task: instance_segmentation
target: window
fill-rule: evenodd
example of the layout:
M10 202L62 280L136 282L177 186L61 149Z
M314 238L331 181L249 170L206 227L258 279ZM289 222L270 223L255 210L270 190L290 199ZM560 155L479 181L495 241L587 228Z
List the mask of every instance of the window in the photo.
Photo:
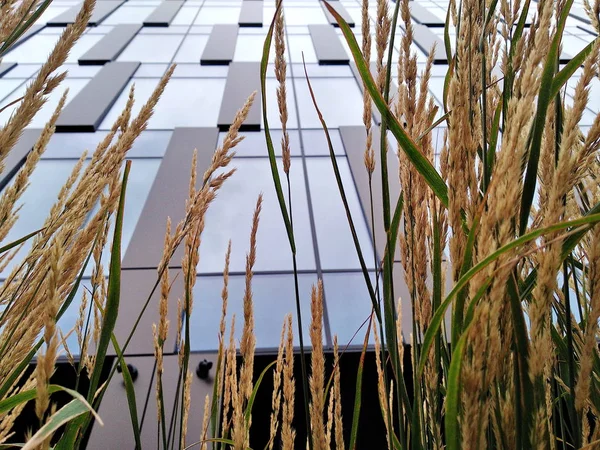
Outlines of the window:
M254 319L255 323L254 330L257 348L278 348L280 340L281 332L285 317L289 313L293 315L294 346L299 346L294 279L290 273L283 275L255 275L252 284ZM212 277L199 277L194 288L195 301L192 310L190 333L192 351L214 350L218 348L218 336L222 305L221 292L223 285L222 275ZM243 300L245 276L231 276L228 285L229 292L227 308L227 318L226 345L228 340L232 317L235 313L235 338L238 343L243 331ZM299 274L299 288L305 345L310 346L309 334L310 320L310 300L311 286L317 282L316 274Z
M224 257L230 238L232 242L232 250L230 268L231 272L245 272L245 257L248 250L252 218L258 195L263 192L263 204L257 238L257 247L256 271L275 271L292 270L293 266L288 238L273 185L268 158L239 158L234 160L230 166L238 171L224 184L217 197L208 210L200 252L199 273L222 273ZM315 270L315 264L303 170L299 162L292 161L291 179L293 212L298 266L299 270ZM285 186L285 179L282 172L282 182Z
M105 25L130 24L141 24L156 8L156 6L134 6L122 5L101 23Z
M174 62L179 63L198 63L203 52L209 37L208 35L188 35L183 41L175 57Z
M360 264L356 252L345 211L334 175L331 161L327 158L307 158L306 162L319 252L323 270L336 269L360 269ZM337 161L350 210L367 267L373 268L373 251L370 235L346 158L337 157Z
M137 35L129 44L117 59L119 61L138 61L144 63L169 63L172 59L183 39L183 35Z

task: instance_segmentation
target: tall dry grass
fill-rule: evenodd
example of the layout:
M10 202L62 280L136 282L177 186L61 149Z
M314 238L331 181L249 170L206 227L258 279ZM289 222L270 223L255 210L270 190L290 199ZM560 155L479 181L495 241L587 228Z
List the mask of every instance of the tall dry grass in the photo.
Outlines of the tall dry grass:
M599 161L600 114L586 131L578 126L590 96L590 86L600 69L598 37L567 65L559 65L560 41L572 1L506 2L451 1L447 15L444 48L434 48L420 72L414 48L409 0L398 1L391 12L388 1L376 0L375 9L362 0L362 43L330 5L323 3L338 22L361 75L364 90L365 166L369 180L372 220L375 201L383 201L385 253L365 255L358 240L354 240L373 307L357 372L354 410L342 409L340 361L345 357L335 336L333 366L326 363L322 338L324 290L321 279L313 288L310 300L299 297L290 177L291 165L287 110L284 9L280 0L264 45L261 79L265 134L274 183L294 265L296 321L300 346L301 380L294 378L294 335L292 315L285 317L276 360L259 375L255 369L253 269L261 244L257 239L263 197L257 197L247 256L242 324L228 316L230 245L225 256L217 364L212 398L192 399L190 359L196 272L207 210L236 169L230 168L240 136L238 131L255 99L254 93L242 107L208 169L199 179L194 155L184 218L173 228L168 219L155 288L160 290L159 312L153 332L156 363L157 448L249 448L256 392L266 371L274 372L269 413L266 448L355 449L361 429L360 407L362 395L377 394L389 449L592 448L600 447L600 357L598 350L600 307ZM98 382L116 319L120 272L119 237L128 170L125 158L134 140L143 131L172 72L171 67L137 117L132 117L133 89L124 110L85 168L81 159L58 198L43 228L32 237L32 249L0 287L0 406L0 442L5 442L26 401L33 400L39 424L24 448L78 448L107 386ZM78 376L89 375L91 388L84 395L68 390L74 400L58 412L50 394L62 388L49 384L62 338L55 325L88 263L93 264L92 287L84 297L75 331L80 345ZM4 160L29 122L65 75L56 73L90 16L95 1L86 0L75 23L68 27L0 134L0 161ZM64 103L64 96L14 181L0 199L0 236L5 237L18 216L18 201L47 144ZM274 37L278 112L283 130L281 152L285 182L281 180L266 113L266 67ZM26 22L48 2L3 3L0 36L7 50ZM167 415L164 399L164 342L174 332L179 347L177 410ZM171 325L167 319L171 282L168 266L179 245L184 247L182 270L184 294L178 304L180 322ZM445 52L451 62L445 79L442 109L428 93L435 52ZM125 352L129 339L116 350L127 392L136 447L141 447L139 419ZM373 337L378 386L361 386L369 337ZM306 365L300 302L310 302L311 358ZM395 298L393 261L400 259L409 299ZM330 150L334 172L339 174L327 126L311 88ZM389 199L391 176L399 182L403 193L395 206ZM409 302L413 329L402 329L402 300ZM437 156L431 133L437 127L444 128L442 152ZM600 2L584 6L598 32ZM381 171L383 199L373 199L374 172ZM354 221L345 198L346 188L337 176L340 197L354 231ZM365 264L366 258L374 258L378 276L374 288ZM567 107L566 83L583 66ZM56 437L51 426L62 413L68 425ZM185 442L192 422L201 429L198 442ZM18 244L2 247L2 265L14 256ZM204 417L189 416L192 402L204 402ZM111 249L110 272L105 275L100 257ZM388 159L398 158L399 173L388 173ZM533 25L524 28L524 17L537 7ZM21 376L35 355L36 365L32 376ZM372 38L375 43L375 77L370 70ZM404 366L405 343L410 345L411 368ZM91 330L84 326L87 310L94 312ZM381 126L372 123L373 107L381 113ZM239 349L234 337L235 326L243 329ZM305 422L307 435L296 434L298 422ZM374 148L373 133L381 133L381 147ZM457 29L453 52L450 45L450 28ZM294 415L300 401L307 416ZM298 398L296 383L302 383L303 398ZM85 221L98 201L101 209ZM116 239L107 242L111 225Z

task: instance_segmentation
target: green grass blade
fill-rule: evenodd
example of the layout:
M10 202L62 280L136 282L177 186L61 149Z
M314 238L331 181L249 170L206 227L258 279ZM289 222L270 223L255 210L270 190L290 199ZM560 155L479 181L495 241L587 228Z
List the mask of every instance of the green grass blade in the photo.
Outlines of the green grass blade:
M265 375L268 371L270 369L277 363L276 359L266 366L259 376L259 377L255 383L250 397L249 398L248 402L244 416L246 423L248 424L251 416L252 410L256 396Z
M28 20L22 22L19 26L15 28L11 34L7 37L3 44L0 48L0 59L9 51L12 44L18 40L33 24L43 13L47 8L51 4L52 0L45 0L39 7L31 16Z
M292 253L296 254L296 249L294 235L283 192L273 145L268 122L266 90L266 84L268 63L275 21L281 4L279 1L277 7L264 43L260 69L261 96L264 127L264 133L266 141L271 171L272 176L281 212L285 225Z
M21 238L2 247L0 247L0 254L1 254L25 242L39 233L44 229L39 229Z
M538 103L535 118L532 126L531 139L528 155L528 160L521 202L520 217L520 235L524 233L527 227L530 215L531 208L536 189L538 168L542 138L546 120L547 111L553 97L551 94L551 89L554 77L559 51L562 36L566 22L573 0L567 0L561 12L556 31L549 50L542 74L540 87L538 97Z
M0 415L8 412L17 406L27 402L33 400L37 397L37 389L31 389L19 393L1 401L0 402ZM79 398L85 401L81 395L77 391L58 385L50 384L48 387L48 393L50 394L61 391L70 394L74 398Z
M520 246L530 242L546 234L559 231L573 227L577 227L600 222L600 214L595 214L573 220L559 223L532 231L505 245L488 256L474 266L458 280L455 286L434 314L424 337L422 353L417 370L418 377L422 376L428 353L431 348L435 335L438 333L447 309L458 292L465 287L468 282L480 271L495 261L501 256L507 252Z
M90 386L88 394L88 401L93 399L98 388L102 370L106 354L116 322L119 308L120 298L121 274L121 246L123 219L125 203L125 198L127 183L131 165L131 161L127 161L125 166L115 224L113 240L111 251L110 264L106 304L102 327L96 351L96 363L90 379Z
M32 450L36 448L46 439L52 436L55 431L65 424L84 414L91 413L95 415L100 424L102 423L101 419L97 415L89 404L81 395L77 393L78 396L51 416L47 421L32 437L25 445L22 449L27 450Z
M368 90L382 117L382 121L385 119L388 126L408 158L418 171L444 206L448 207L448 189L442 178L427 158L420 153L412 139L408 136L391 111L385 101L375 84L367 64L364 59L360 48L350 28L343 18L337 12L326 0L322 2L336 20L343 34L350 49L357 67L360 73L362 81Z
M384 254L386 254L391 251L391 255L392 260L394 259L399 227L402 214L403 210L403 192L401 192L395 207L394 212L390 226L389 235L389 240L386 246Z
M461 386L460 381L460 377L463 355L467 337L467 332L465 332L453 348L452 358L448 375L448 385L446 401L445 430L446 446L447 450L460 450L460 428L459 424L460 398Z
M579 67L583 64L597 42L599 38L597 38L590 43L567 63L554 77L552 82L550 96L555 97Z
M113 333L111 336L111 341L112 343L118 358L125 387L131 421L135 442L135 450L142 450L140 431L135 391L132 378L117 340Z
M351 428L350 437L348 448L351 450L356 450L356 443L357 439L361 405L362 401L362 382L364 367L365 356L368 345L368 341L371 330L371 323L369 323L363 344L363 349L362 349L357 373L355 389L355 394L353 416Z
M372 304L377 316L379 323L381 323L381 314L379 306L377 302L375 293L364 258L358 237L345 192L339 169L327 125L318 106L305 66L304 65L305 74L310 95L314 106L325 133L335 177L343 204L355 247L362 271Z

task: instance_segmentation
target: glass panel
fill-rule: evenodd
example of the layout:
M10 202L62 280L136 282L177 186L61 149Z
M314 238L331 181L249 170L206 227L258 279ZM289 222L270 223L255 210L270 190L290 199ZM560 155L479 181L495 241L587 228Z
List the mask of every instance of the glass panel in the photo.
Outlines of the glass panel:
M176 35L137 35L128 45L118 58L118 61L135 61L151 63L170 63L180 44L184 36Z
M35 35L30 38L14 49L6 54L3 58L3 62L32 63L38 63L42 64L46 62L48 56L54 47L60 36L61 35Z
M239 7L202 7L194 22L194 25L204 25L227 24L237 24L241 8Z
M260 62L262 58L262 54L265 37L261 35L243 35L239 34L237 40L233 61L241 61ZM275 54L275 47L274 44L271 46L269 60L274 62Z
M348 66L340 65L328 65L310 64L306 63L306 70L312 82L312 77L353 77L352 71ZM304 64L292 64L292 72L294 77L305 78ZM305 59L306 57L306 50L305 52Z
M104 35L109 33L114 27L115 26L107 25L101 25L93 27L89 27L86 32L86 34L99 34Z
M19 64L12 69L2 77L3 79L14 78L28 78L34 75L41 68L41 64Z
M50 140L42 158L46 159L69 158L79 158L86 149L88 153L88 157L91 157L97 146L106 136L109 132L100 131L93 133L55 133ZM128 158L161 158L165 153L171 134L169 131L149 131L147 130L142 132L134 142L132 147L127 153Z
M258 349L273 349L279 346L281 331L286 315L290 312L293 316L294 346L300 346L297 330L294 282L293 275L255 275L252 284L256 345ZM199 277L194 288L194 295L197 300L194 305L191 320L190 334L192 351L214 350L218 349L218 336L222 305L221 292L223 284L222 276L216 277ZM234 314L236 319L234 336L237 342L241 337L243 326L243 310L244 276L232 276L229 280L229 292L227 310L227 330L230 330L231 320ZM311 286L317 282L316 275L310 274L299 274L299 291L301 299L310 299ZM310 301L301 301L305 346L308 339L310 320Z
M172 21L171 25L191 25L193 22L200 9L199 7L182 7Z
M328 24L324 11L321 7L296 7L284 6L284 11L286 24L292 26L298 25L319 24Z
M274 189L268 158L239 158L234 160L231 166L237 168L236 173L225 182L216 199L211 205L206 216L206 228L202 237L199 268L199 273L221 273L223 269L223 261L229 240L232 239L231 272L243 272L245 268L245 258L248 248L252 217L259 193L263 193L263 203L260 224L257 237L258 248L255 271L280 271L292 269L292 262L287 235ZM315 263L303 172L300 164L294 164L290 174L298 266L299 270L315 270Z
M19 212L19 217L1 244L5 245L41 228L51 208L56 201L61 188L69 176L76 161L61 161L43 160L39 161L30 178L30 183L15 206L24 205ZM18 266L31 248L32 240L25 241L22 247L15 257L0 274L0 279L8 276L14 267Z
M189 127L216 126L226 80L222 79L186 79L181 78L171 80L166 87L152 118L149 124L149 129L172 129L176 127Z
M323 275L324 290L326 298L326 304L332 338L336 334L341 347L347 345L359 328L363 326L354 339L351 345L362 345L367 325L366 321L371 314L372 304L362 273L327 273ZM375 278L372 274L371 281L375 286ZM374 341L370 336L370 342Z
M157 8L154 6L134 6L122 5L101 23L106 25L129 24L135 23L140 24Z
M90 278L83 278L81 283L74 297L72 302L58 322L58 325L63 334L66 338L66 343L70 353L74 356L80 355L81 351L78 341L77 334L74 330L67 338L67 335L72 330L73 330L80 314L79 311L84 291L87 291L88 295L88 308L90 305L90 300L91 282ZM93 314L89 322L93 325ZM86 311L86 317L89 310L89 307Z
M184 25L183 26L177 25L173 25L165 27L143 27L137 34L152 34L156 35L175 34L186 34L188 30L188 26Z
M192 34L210 34L212 30L212 26L192 26L190 29L189 33Z
M186 36L175 57L174 62L181 63L198 63L210 36L206 35L190 35Z
M89 81L88 79L79 79L67 78L52 92L47 101L34 117L29 127L34 128L42 128L51 117L62 95L67 88L69 89L67 103L77 95ZM23 84L0 104L0 109L5 105L20 97L24 94L27 84ZM19 105L15 104L0 113L0 124L5 124L12 113Z
M321 265L324 270L333 269L360 269L360 264L355 249L344 207L342 203L330 160L326 158L306 158L307 168L319 250ZM341 177L356 230L363 254L368 267L373 268L373 250L369 232L356 190L347 159L338 156L337 160Z
M268 156L264 132L243 132L239 134L245 138L236 146L237 157L241 157ZM300 156L300 143L298 130L288 130L290 142L290 147L291 155L296 156ZM280 157L281 151L281 146L282 130L271 130L271 135L276 155ZM218 145L222 144L223 140L227 133L222 131L219 135Z
M205 65L203 66L198 64L200 57L198 57L195 64L178 64L173 74L173 78L226 78L228 73L228 66L217 66ZM199 37L208 37L206 36L199 35ZM188 36L189 38L193 36Z
M310 35L288 35L288 39L290 60L293 63L303 64L302 53L304 53L304 60L307 64L312 63L316 64L318 61Z
M91 78L95 76L102 68L102 66L92 66L94 65L86 66L81 66L75 63L76 64L65 64L60 68L68 71L68 76L71 78Z
M136 71L135 73L135 77L149 77L153 78L160 77L164 74L169 66L168 64L154 64L142 63ZM136 99L137 101L137 94Z
M66 6L50 5L41 15L36 22L36 23L40 24L44 24L53 19L64 12L70 9L70 6Z
M3 99L11 93L18 87L26 81L23 79L0 79L0 99Z
M304 153L307 156L313 156L318 155L329 156L329 149L326 136L323 130L302 130ZM329 129L329 132L334 152L337 155L345 156L345 151L338 129Z
M355 80L350 78L318 78L310 81L315 97L328 127L337 128L341 126L362 125L363 99L359 88ZM321 128L321 124L311 98L306 79L295 78L294 82L297 90L298 106L302 127L311 128Z

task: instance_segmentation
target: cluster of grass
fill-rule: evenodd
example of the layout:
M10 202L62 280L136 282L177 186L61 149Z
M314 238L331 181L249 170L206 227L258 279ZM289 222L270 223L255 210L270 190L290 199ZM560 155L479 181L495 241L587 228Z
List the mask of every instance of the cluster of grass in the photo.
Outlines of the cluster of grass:
M326 369L322 339L323 287L321 282L311 290L310 367L306 364L300 302L296 269L296 314L300 346L301 380L294 379L293 320L285 317L277 359L258 375L254 369L255 347L252 282L262 198L257 199L246 263L242 334L238 347L234 339L235 317L227 319L229 250L225 257L218 354L213 395L206 398L200 441L186 442L190 403L204 400L191 398L190 343L194 286L206 211L235 169L229 168L241 137L237 134L254 100L255 93L243 105L208 170L198 179L194 157L184 219L173 228L167 219L163 256L152 292L160 290L159 316L154 331L158 433L155 448L248 448L254 401L265 372L273 371L270 438L265 448L356 449L362 397L369 388L378 397L389 449L600 448L600 358L597 341L600 313L600 196L599 176L600 114L585 133L578 125L589 99L590 82L600 74L598 37L564 66L558 65L563 31L573 1L451 1L447 14L444 50L450 63L444 86L443 111L438 110L428 92L433 53L418 78L416 56L411 50L413 32L408 0L397 1L392 12L386 0L376 0L375 42L372 46L368 0L363 0L362 41L359 45L347 24L328 3L323 3L338 22L364 84L365 165L373 203L381 202L386 243L383 255L363 254L347 201L325 120L310 89L330 150L334 172L370 297L373 312L366 328L353 410L342 411L338 342L334 340L334 367ZM129 163L124 160L135 138L143 131L174 68L170 69L136 117L132 117L133 88L126 107L84 168L85 154L75 168L41 230L0 248L0 263L5 267L25 240L32 240L31 251L0 286L0 443L8 441L14 422L28 401L34 401L39 425L33 428L24 448L78 449L99 405L117 367L111 369L107 383L99 383L108 348L115 350L128 396L132 434L141 449L140 425L132 379L124 355L135 330L121 343L114 336L120 289L120 240ZM275 188L295 270L296 248L289 173L292 169L287 124L284 10L279 3L264 44L261 75L264 130ZM47 61L29 85L15 112L0 131L0 162L4 160L31 119L66 75L58 71L91 15L95 0L85 0L75 23L67 27ZM83 394L49 382L64 335L55 324L74 298L87 265L93 266L91 288L83 298L76 330L81 354L73 363L79 377L89 377L89 388ZM64 96L14 181L0 196L0 241L16 221L18 201L53 132L65 100ZM45 9L51 0L5 1L0 7L0 58ZM283 131L281 146L283 170L280 174L267 118L266 75L270 48L274 44L278 107ZM176 333L179 352L176 412L166 414L163 394L164 346L169 332ZM177 306L181 320L172 331L167 317L171 286L168 265L179 245L184 247L182 269L185 291ZM378 386L362 386L364 359L371 333L374 338ZM394 286L393 261L401 259L411 310L403 311ZM431 130L444 125L444 147L436 164ZM593 27L600 32L600 1L585 2ZM395 205L390 201L389 177L398 178L403 192ZM50 395L65 390L73 399L57 411ZM581 68L569 107L566 98L566 82ZM378 270L375 284L371 281L365 261L374 256ZM380 171L382 198L373 198L374 171ZM412 371L404 368L404 343L410 344ZM106 277L101 263L102 253L110 250L110 268ZM388 173L388 158L399 158L399 173ZM412 330L401 329L401 314L411 314ZM307 436L296 436L294 423L306 421ZM525 28L525 18L533 6L538 7L532 25ZM296 400L304 402L305 417L294 417ZM381 126L372 124L373 106L381 113ZM381 133L380 148L373 146L373 133ZM449 27L456 27L456 43L451 45ZM397 92L390 90L395 63ZM302 400L296 398L296 382L302 383ZM28 376L25 369L35 358L35 370ZM404 30L395 43L399 20ZM374 77L369 67L372 59L377 62ZM393 59L395 45L400 49L398 61ZM96 203L101 207L88 219Z

